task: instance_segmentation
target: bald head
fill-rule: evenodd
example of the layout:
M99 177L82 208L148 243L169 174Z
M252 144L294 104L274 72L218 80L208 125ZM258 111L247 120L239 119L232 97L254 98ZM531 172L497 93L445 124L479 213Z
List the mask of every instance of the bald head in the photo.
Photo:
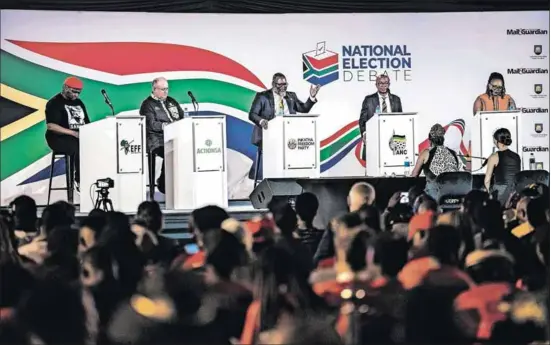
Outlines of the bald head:
M365 182L358 182L352 186L348 196L348 200L349 210L352 212L359 210L364 204L371 205L375 202L375 191L374 187L370 184Z

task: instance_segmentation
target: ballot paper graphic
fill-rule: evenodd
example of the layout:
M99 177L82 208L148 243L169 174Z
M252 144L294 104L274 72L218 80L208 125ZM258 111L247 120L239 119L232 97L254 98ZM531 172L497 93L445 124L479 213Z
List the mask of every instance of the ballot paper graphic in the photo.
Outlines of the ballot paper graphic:
M326 41L316 43L316 49L303 54L303 79L314 85L325 85L339 79L338 60L338 54L326 49Z

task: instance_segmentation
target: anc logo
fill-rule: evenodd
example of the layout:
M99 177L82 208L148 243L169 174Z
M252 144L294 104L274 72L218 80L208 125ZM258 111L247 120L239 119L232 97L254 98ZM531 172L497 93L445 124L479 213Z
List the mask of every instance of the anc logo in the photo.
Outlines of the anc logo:
M404 135L396 135L393 130L393 134L391 137L389 141L389 147L393 153L393 155L405 155L407 154L406 143L406 136Z
M339 76L338 63L338 54L332 51L326 50L326 42L318 42L315 50L304 53L302 57L303 67L303 79L312 84L317 85L326 85L334 81L338 80Z

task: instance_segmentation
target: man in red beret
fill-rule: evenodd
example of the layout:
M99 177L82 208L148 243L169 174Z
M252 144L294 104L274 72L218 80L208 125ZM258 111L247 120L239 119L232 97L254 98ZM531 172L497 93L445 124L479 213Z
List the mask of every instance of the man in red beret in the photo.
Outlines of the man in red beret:
M71 76L65 80L62 87L62 91L53 97L47 102L45 112L47 127L46 136L46 140L50 148L55 152L71 155L73 159L75 176L75 188L79 191L78 185L80 181L79 166L80 161L79 152L79 127L90 122L84 103L78 98L84 86L82 81L76 77Z

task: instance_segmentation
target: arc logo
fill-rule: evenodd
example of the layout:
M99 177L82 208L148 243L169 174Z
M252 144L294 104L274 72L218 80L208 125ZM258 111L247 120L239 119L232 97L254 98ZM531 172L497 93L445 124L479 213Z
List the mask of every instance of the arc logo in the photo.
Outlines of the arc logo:
M302 54L303 75L303 79L312 84L317 85L326 85L339 79L339 54L332 51L326 50L326 41L316 43L316 49Z

